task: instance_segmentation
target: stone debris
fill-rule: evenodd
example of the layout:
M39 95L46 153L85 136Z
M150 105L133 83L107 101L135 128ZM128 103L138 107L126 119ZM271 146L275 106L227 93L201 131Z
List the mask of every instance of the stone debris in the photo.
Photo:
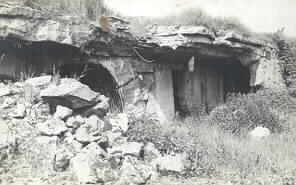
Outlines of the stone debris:
M48 120L44 122L40 123L39 122L36 126L38 130L41 135L50 136L58 136L67 131L67 128L64 121L57 119L51 119L53 120Z
M29 84L35 88L41 89L45 87L50 84L52 80L52 76L48 75L47 76L43 76L32 78L26 80L25 83Z
M120 128L124 133L128 130L129 126L129 124L128 115L125 113L120 113L118 114L116 115L118 116L109 119L110 123L114 126Z
M1 87L0 90L0 97L6 96L12 94L12 92L11 88L7 87Z
M75 156L74 155L73 153L68 150L70 149L64 148L60 148L62 149L58 149L56 154L55 157L55 162L54 166L56 171L63 171L69 166L70 160L70 159Z
M107 163L104 160L104 156L106 156L106 154L104 150L100 148L100 146L95 143L91 143L83 149L82 152L78 153L76 156L71 159L70 163L72 171L77 175L79 181L85 183L102 183L103 178L98 178L96 172L97 174L96 169L98 168L103 169L101 168L107 167Z
M134 142L128 142L121 145L115 146L111 148L108 148L108 153L113 154L119 153L125 156L126 155L134 156L136 157L140 157L140 154L143 149L143 145L144 146L142 143Z
M108 113L109 109L109 99L104 96L92 91L86 86L75 80L69 79L61 79L61 84L55 85L49 81L49 77L35 78L26 82L31 88L35 86L44 90L37 90L37 96L41 96L44 101L22 101L17 104L18 100L13 96L6 97L2 104L1 109L7 112L12 111L9 115L15 118L13 124L19 124L20 121L30 121L30 124L24 123L31 129L18 135L22 139L24 134L33 137L30 144L32 148L30 151L36 160L37 169L47 176L56 173L73 173L75 178L81 183L125 184L132 184L136 185L151 182L158 177L155 160L161 158L160 152L156 149L152 143L148 143L130 142L126 136L129 126L129 117L126 113L121 113L114 115ZM0 120L0 161L8 159L9 154L1 149L8 146L9 128L5 121ZM20 84L18 88L22 89L28 86ZM174 169L166 166L160 163L163 168ZM52 106L54 106L55 112L50 112Z
M40 92L40 97L47 102L48 102L53 105L62 105L67 107L71 109L77 109L92 106L99 102L99 93L97 93L93 91L86 85L85 85L74 79L71 79L65 78L60 80L60 84L57 85L53 84L50 85L46 88Z
M8 114L8 116L15 118L17 118L21 119L25 117L26 113L26 108L24 104L17 104L16 108L13 112Z
M68 117L72 115L73 111L74 110L68 109L70 108L63 106L59 105L56 107L56 111L54 115L54 119L61 119L63 120Z

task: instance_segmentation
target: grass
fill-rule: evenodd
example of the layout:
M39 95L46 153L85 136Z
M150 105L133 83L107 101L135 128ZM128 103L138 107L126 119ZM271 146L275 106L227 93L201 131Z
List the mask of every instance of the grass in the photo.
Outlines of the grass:
M214 32L221 30L230 30L243 35L244 36L250 36L253 34L251 30L241 23L237 18L233 17L213 17L207 14L206 12L199 8L192 8L186 10L179 14L168 15L168 16L158 18L146 17L127 17L131 22L131 31L140 35L145 32L144 31L145 26L154 24L159 25L167 25L165 26L174 25L184 25L203 26Z
M270 109L277 108L285 112L294 111L288 118L281 120L284 123L276 123L287 125L286 129L280 130L276 129L272 130L273 124L264 126L269 127L272 133L269 137L258 140L254 140L247 134L249 130L257 126L251 121L248 123L253 126L243 130L244 132L233 133L228 129L234 127L226 127L218 122L223 121L222 116L227 116L230 121L237 120L230 114L224 114L220 115L220 119L213 119L210 114L203 117L189 117L185 119L174 121L170 126L161 126L156 124L147 117L137 121L131 125L128 135L130 140L146 142L153 142L158 150L162 153L172 153L185 152L187 155L188 163L186 166L186 171L181 175L187 177L200 177L217 179L221 179L225 181L230 181L234 184L294 184L295 180L296 164L296 152L293 147L296 143L296 120L295 108L291 108L287 103L288 99L287 95L277 94L270 92L259 92L247 95L247 97L238 96L228 101L225 106L232 104L232 108L241 109L248 105L244 103L251 101L257 103L257 97L260 97ZM238 124L233 126L238 127L242 126ZM262 111L267 111L267 109L262 109ZM262 119L267 119L264 115ZM214 120L217 124L212 124ZM248 114L253 114L253 111Z

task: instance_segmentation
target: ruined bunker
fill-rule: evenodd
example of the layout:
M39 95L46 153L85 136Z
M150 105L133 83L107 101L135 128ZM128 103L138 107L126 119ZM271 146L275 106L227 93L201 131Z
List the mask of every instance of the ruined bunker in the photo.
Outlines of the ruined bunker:
M106 17L107 24L101 26L99 22L76 16L69 16L54 14L41 10L8 3L0 3L0 76L1 80L15 80L27 76L36 76L48 74L77 78L92 89L110 97L111 106L114 111L122 111L130 105L139 106L148 113L155 114L161 120L173 119L176 113L186 116L192 112L202 109L208 112L224 101L227 94L233 92L247 93L255 86L260 85L266 88L282 88L284 84L280 73L279 61L276 56L276 48L268 43L241 35L231 31L220 31L215 33L202 26L150 26L146 33L140 36L130 32L128 21L114 17Z

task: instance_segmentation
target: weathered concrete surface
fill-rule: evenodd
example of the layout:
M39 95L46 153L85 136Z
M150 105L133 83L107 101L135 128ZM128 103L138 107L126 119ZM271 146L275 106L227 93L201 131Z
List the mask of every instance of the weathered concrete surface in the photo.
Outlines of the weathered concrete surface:
M223 79L224 81L223 72L223 66L216 63L212 64L206 61L201 61L196 64L193 72L185 71L178 71L179 77L177 80L177 91L176 95L178 100L181 107L185 112L198 111L202 110L203 108L210 109L220 103L224 102L223 93L224 93L223 86Z
M154 81L155 85L153 90L152 91L148 100L147 106L147 110L146 111L150 113L154 113L158 118L158 120L162 123L168 122L168 118L173 118L175 113L175 106L174 101L173 86L172 71L170 67L166 66L158 66L155 73L154 74Z

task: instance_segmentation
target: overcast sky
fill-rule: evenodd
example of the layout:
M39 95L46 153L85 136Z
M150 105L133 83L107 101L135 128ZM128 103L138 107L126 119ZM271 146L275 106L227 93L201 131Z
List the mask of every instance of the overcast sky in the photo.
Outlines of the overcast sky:
M226 17L229 16L234 16L240 19L240 21L246 25L252 30L258 32L273 32L282 27L285 27L285 35L296 37L296 0L105 0L106 4L125 15L139 16L164 16L173 13L178 13L187 8L194 7L199 7L205 10L209 15Z

